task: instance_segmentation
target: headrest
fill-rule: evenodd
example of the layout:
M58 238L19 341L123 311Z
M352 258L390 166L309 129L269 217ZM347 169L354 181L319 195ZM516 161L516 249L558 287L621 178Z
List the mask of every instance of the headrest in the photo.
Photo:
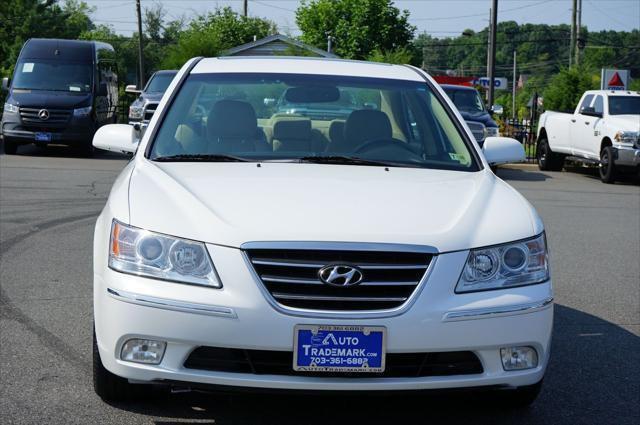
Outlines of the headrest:
M365 141L383 139L388 139L392 138L392 130L389 118L384 112L378 110L368 109L352 111L346 121L344 130L345 142L352 146L357 146Z
M273 122L273 138L278 140L295 139L303 139L307 140L311 138L311 122L309 119L299 118L292 119L288 118L282 119L279 118Z
M345 120L332 120L329 127L329 137L331 141L341 140L344 137Z
M235 100L220 100L214 104L209 114L207 124L207 134L210 139L219 138L235 138L244 139L255 138L257 131L257 119L255 111L249 103Z

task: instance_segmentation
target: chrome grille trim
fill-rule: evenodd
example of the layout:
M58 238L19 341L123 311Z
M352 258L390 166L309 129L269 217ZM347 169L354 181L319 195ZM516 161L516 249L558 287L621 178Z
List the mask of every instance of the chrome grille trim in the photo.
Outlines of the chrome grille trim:
M404 313L416 301L437 260L436 249L428 246L394 244L317 242L252 242L241 245L243 258L258 287L272 307L282 313L300 317L359 318L391 317ZM336 262L373 267L368 270L363 268L365 281L354 287L346 288L333 288L322 283L314 270ZM395 259L398 264L387 264L407 267L383 269L384 263L377 261L349 261L347 254L357 255L354 259L380 259L392 263ZM289 253L278 252L272 256L263 255L268 253L254 251L259 249L271 252L288 249ZM307 258L307 261L300 261L308 254L322 254L319 259ZM410 259L421 259L414 254L424 254L424 265ZM332 257L332 251L343 251L336 253L336 261L326 261ZM279 267L285 267L284 272L277 273ZM370 279L366 279L366 273L370 269ZM304 251L317 251L308 253Z
M159 104L160 103L151 102L147 103L144 107L143 117L143 121L148 123L151 119L157 108Z
M467 124L471 130L473 135L477 142L482 142L485 138L485 125L479 122L473 121L466 121Z
M59 124L64 124L68 122L72 114L72 110L60 109L36 108L32 108L20 107L19 110L21 119L23 124L36 124L42 126L47 126ZM46 109L49 113L49 118L46 120L41 120L38 114L42 109Z

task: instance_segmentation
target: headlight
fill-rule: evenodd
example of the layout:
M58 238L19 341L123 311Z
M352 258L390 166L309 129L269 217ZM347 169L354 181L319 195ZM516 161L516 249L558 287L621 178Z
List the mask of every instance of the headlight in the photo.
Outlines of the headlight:
M460 293L500 289L518 286L530 285L544 282L549 279L549 268L545 234L540 235L531 239L495 246L471 250L464 268L456 287L456 293Z
M92 107L90 106L88 107L74 109L73 116L76 117L84 117L89 116L90 112L91 114Z
M16 105L6 102L4 104L4 111L10 113L16 113L19 111L19 107Z
M614 140L619 143L634 143L639 140L640 140L640 132L634 131L619 131L614 135Z
M129 118L132 119L142 119L143 117L143 107L135 106L130 106L129 109Z
M498 137L500 136L499 129L498 127L486 127L485 130L485 137Z
M177 282L207 286L218 288L222 286L205 246L203 243L164 235L125 225L113 219L111 231L109 261L109 265L112 269L125 273Z

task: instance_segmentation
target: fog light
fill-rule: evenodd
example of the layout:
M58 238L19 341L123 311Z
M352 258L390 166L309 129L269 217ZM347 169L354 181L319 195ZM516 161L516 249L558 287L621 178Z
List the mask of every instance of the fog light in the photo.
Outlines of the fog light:
M144 339L131 339L126 341L122 348L120 358L123 360L139 363L152 364L158 364L161 362L166 346L166 342Z
M517 346L515 347L511 347L501 348L500 351L503 367L507 371L528 369L537 367L538 363L538 358L536 350L534 348L526 346Z

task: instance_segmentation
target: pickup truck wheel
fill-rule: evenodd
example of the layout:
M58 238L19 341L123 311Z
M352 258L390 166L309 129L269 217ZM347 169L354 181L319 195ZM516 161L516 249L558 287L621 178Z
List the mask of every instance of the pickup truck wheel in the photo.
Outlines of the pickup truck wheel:
M151 392L151 385L137 384L130 384L127 379L118 376L110 372L103 366L97 344L95 328L93 334L93 382L94 390L101 399L108 402L115 401L130 401L142 399Z
M3 150L6 155L15 155L17 152L18 144L13 141L8 139L5 137L3 141Z
M600 156L599 172L601 181L605 183L610 184L614 183L616 179L616 171L614 161L613 148L610 146L605 146L602 150Z
M564 163L564 156L553 152L551 150L546 137L542 137L538 142L537 150L536 154L538 162L539 169L543 171L561 171L563 167Z

